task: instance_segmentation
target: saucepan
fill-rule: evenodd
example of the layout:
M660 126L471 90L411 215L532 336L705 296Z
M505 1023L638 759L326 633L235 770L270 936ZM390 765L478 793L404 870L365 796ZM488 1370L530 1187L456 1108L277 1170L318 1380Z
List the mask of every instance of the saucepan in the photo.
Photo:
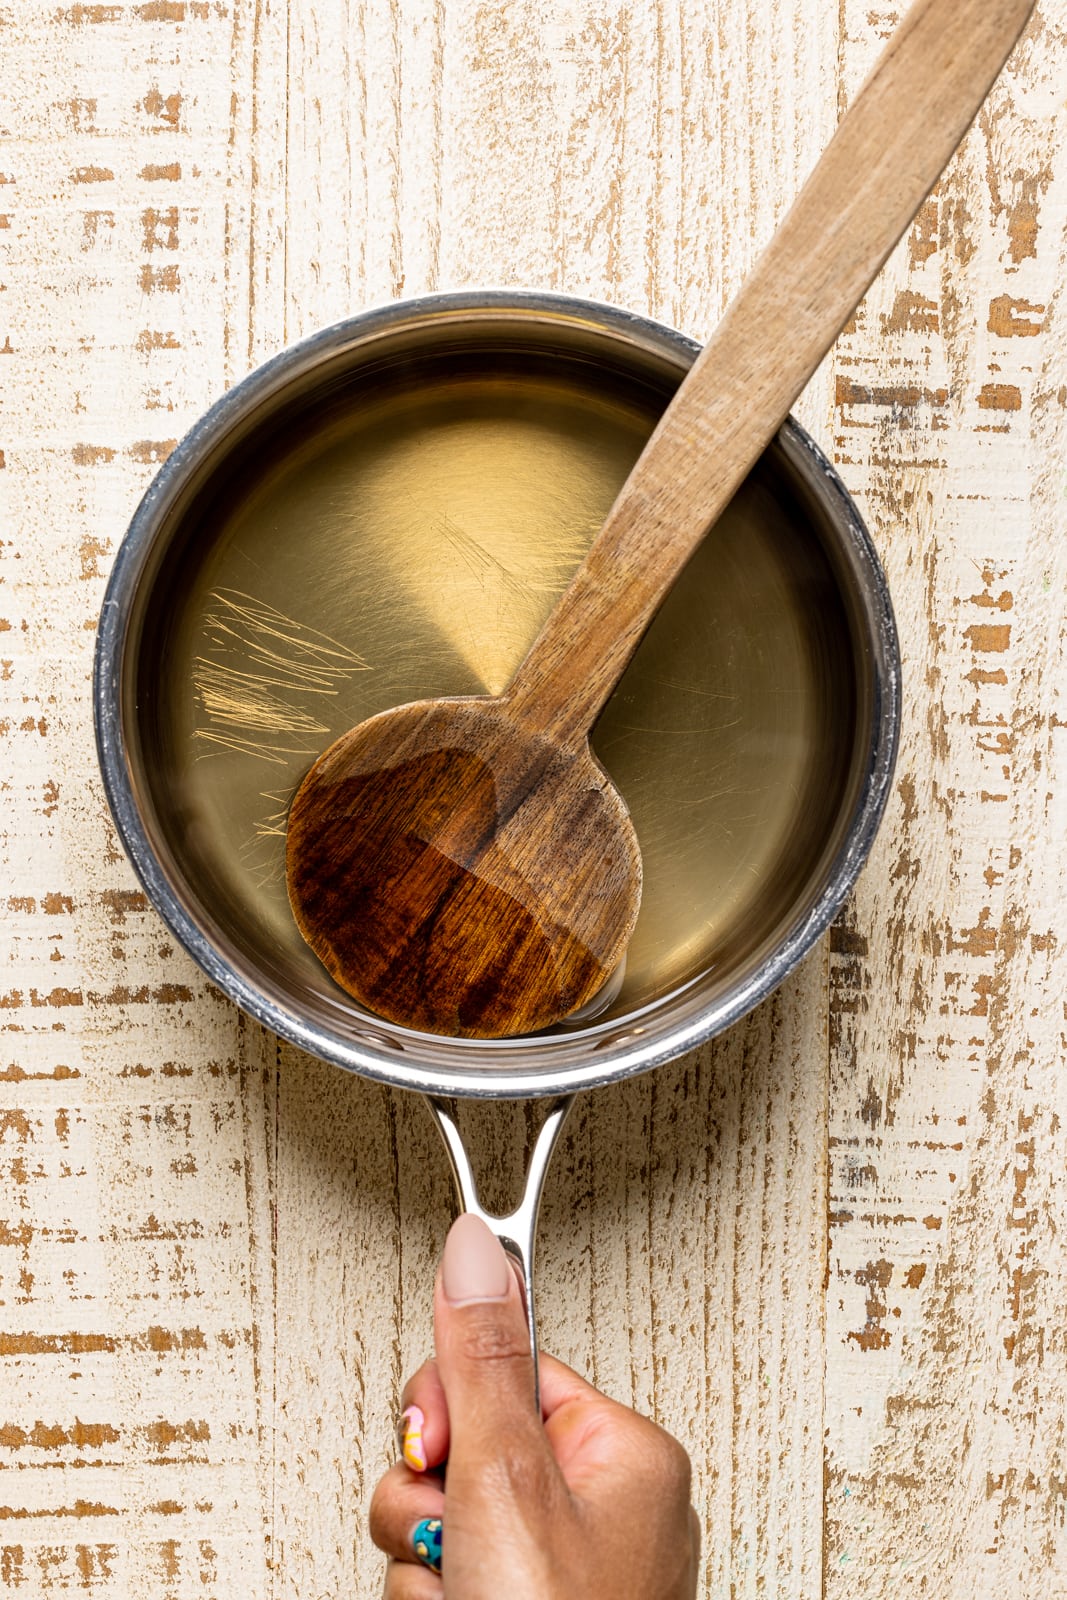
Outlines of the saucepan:
M626 798L644 854L645 898L624 966L584 1011L535 1036L493 1040L437 1037L375 1017L335 984L298 935L285 894L286 807L311 762L341 732L372 713L425 695L500 693L581 558L648 435L699 351L685 335L614 307L534 292L468 292L391 304L351 318L288 349L226 393L173 451L138 507L114 563L100 622L94 677L99 759L113 818L147 895L183 946L225 995L281 1037L339 1067L426 1097L446 1141L462 1206L483 1216L520 1267L533 1325L533 1244L544 1173L573 1095L652 1069L722 1032L772 992L826 931L867 856L890 789L900 719L900 660L887 582L857 509L824 454L793 419L783 425L664 603L593 731L593 748ZM456 1124L455 1098L537 1098L547 1104L520 1205L506 1218L486 1213Z

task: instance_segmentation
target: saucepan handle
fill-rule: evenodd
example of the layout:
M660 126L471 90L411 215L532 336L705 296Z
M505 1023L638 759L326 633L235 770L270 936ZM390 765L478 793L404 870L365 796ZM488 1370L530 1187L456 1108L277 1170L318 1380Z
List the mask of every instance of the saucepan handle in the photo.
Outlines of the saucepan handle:
M553 1100L534 1144L525 1176L523 1194L517 1207L508 1215L500 1216L487 1211L480 1201L477 1182L450 1102L435 1096L425 1096L445 1143L456 1187L461 1210L478 1216L487 1224L517 1268L523 1285L534 1367L536 1403L540 1408L540 1395L533 1273L537 1219L545 1179L553 1151L574 1097L560 1097Z

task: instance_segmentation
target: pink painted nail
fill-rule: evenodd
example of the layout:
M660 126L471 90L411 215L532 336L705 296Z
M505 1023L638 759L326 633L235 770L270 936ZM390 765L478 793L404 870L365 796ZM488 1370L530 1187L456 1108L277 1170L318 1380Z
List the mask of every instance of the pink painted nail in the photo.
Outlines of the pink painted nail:
M442 1260L442 1285L445 1298L454 1305L507 1298L513 1275L506 1256L497 1238L480 1218L468 1213L456 1219L447 1237Z
M402 1457L408 1466L416 1472L426 1471L427 1465L422 1431L425 1423L424 1414L418 1406L411 1405L403 1412L398 1427L398 1434Z

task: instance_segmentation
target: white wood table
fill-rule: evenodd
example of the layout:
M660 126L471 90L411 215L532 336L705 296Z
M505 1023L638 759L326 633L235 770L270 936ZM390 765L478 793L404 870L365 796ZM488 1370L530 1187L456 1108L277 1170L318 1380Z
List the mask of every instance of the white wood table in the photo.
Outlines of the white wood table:
M365 1532L368 1494L390 1458L398 1383L428 1349L431 1278L452 1205L444 1161L422 1106L304 1057L240 1017L173 945L118 849L96 774L88 693L94 630L107 569L137 498L180 434L223 388L291 339L376 301L476 283L543 286L616 301L705 336L794 193L899 13L873 0L15 0L0 12L0 698L0 1596L110 1600L359 1600L379 1594L383 1567ZM891 578L907 667L904 741L888 820L846 916L782 991L713 1047L579 1105L550 1177L540 1237L544 1344L681 1435L695 1460L709 1598L1067 1598L1067 691L1064 654L1067 571L1067 0L1045 0L961 152L798 408L861 503ZM522 1137L496 1117L481 1138L483 1162L506 1164Z

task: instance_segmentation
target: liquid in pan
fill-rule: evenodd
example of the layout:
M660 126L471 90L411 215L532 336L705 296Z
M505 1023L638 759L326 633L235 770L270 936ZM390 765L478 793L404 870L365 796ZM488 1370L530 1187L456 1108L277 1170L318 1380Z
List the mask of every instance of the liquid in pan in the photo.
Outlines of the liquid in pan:
M145 634L158 640L142 667L141 702L156 706L148 736L154 803L188 874L233 936L257 961L298 970L309 988L334 987L295 929L284 884L288 802L312 762L343 730L381 710L428 696L500 693L580 561L662 409L665 396L629 376L579 361L543 371L521 354L456 355L334 391L287 426L197 509L196 539L176 554ZM620 983L605 1015L621 1017L713 968L743 960L827 849L848 783L856 716L852 643L837 581L817 536L801 533L808 511L772 449L746 483L667 599L595 728L591 744L630 807L644 862L643 903Z

